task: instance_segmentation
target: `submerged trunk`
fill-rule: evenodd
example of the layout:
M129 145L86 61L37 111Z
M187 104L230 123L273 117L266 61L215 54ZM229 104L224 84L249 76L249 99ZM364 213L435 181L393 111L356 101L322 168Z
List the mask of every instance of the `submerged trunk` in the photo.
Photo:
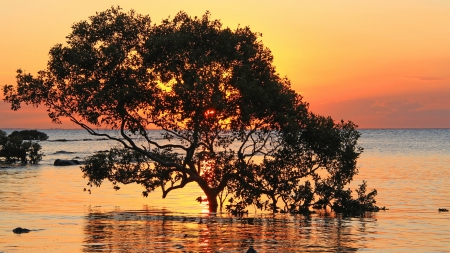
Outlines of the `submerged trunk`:
M209 211L211 213L217 213L219 205L218 197L220 192L219 187L210 187L208 184L206 180L201 179L197 181L196 181L206 196L208 201Z
M217 213L218 205L218 199L217 201L218 194L217 190L213 189L212 189L206 185L203 185L199 184L206 196L208 201L209 211L211 213Z
M212 213L217 213L218 206L217 195L218 194L212 193L206 193L208 201L209 208L209 212Z
M276 195L272 195L270 196L272 200L272 209L273 213L277 213L278 212L277 207L277 200L275 196Z

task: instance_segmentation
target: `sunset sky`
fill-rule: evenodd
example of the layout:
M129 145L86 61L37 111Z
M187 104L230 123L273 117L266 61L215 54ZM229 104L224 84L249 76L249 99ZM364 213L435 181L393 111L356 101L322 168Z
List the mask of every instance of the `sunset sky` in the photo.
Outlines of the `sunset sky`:
M71 25L118 4L126 11L132 9L141 14L148 14L157 25L165 18L171 17L182 10L193 16L200 16L209 10L213 19L220 19L225 27L249 26L253 32L261 32L264 45L271 49L278 73L289 78L294 89L304 97L313 112L340 120L351 120L362 128L450 128L450 1L446 0L385 0L350 1L320 0L309 1L297 0L283 0L273 1L265 0L191 1L131 0L123 1L89 0L66 1L52 0L0 0L0 85L15 84L15 71L20 68L33 74L46 67L49 49L56 44L65 42L65 38L71 31ZM0 129L11 128L77 128L73 123L52 124L43 108L25 107L16 112L11 111L7 103L0 101ZM3 91L0 96L3 101Z

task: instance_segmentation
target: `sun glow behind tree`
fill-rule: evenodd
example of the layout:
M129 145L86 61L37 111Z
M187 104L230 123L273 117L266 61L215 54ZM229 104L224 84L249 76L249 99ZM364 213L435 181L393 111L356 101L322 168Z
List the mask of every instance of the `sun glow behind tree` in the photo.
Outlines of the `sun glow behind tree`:
M333 207L343 197L348 201L344 188L357 172L356 160L362 151L357 144L359 134L352 122L336 124L332 119L318 116L308 111L308 104L302 101L302 97L291 89L289 79L278 76L272 63L273 57L269 49L262 44L259 34L251 31L249 27L223 28L220 21L211 19L209 13L193 18L182 12L158 25L152 25L149 17L136 14L133 10L126 14L118 8L112 8L73 25L72 32L67 38L67 45L58 44L50 50L50 58L47 69L39 72L36 77L18 70L17 89L9 84L4 87L5 98L16 111L22 103L47 106L51 120L57 122L65 116L94 135L103 136L118 142L121 146L88 158L82 170L92 186L100 186L104 180L123 184L136 183L144 186L143 196L159 188L164 198L172 191L196 182L204 192L208 200L210 212L216 212L225 190L238 199L240 207L253 204L260 208L276 211L277 200L281 197L286 204L284 208L294 212L304 211L313 205L319 208ZM162 139L153 138L147 131L153 125L162 130ZM98 128L116 130L120 135L114 136L97 130ZM322 170L328 170L329 178L323 178L317 174ZM319 197L315 203L308 199L311 194ZM300 181L307 177L313 177L314 183ZM271 204L263 201L264 194L272 199Z

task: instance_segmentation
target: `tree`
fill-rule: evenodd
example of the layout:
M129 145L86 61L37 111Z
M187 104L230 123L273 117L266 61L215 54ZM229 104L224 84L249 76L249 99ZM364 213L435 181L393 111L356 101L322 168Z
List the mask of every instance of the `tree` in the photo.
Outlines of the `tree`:
M82 168L91 185L100 186L105 179L111 181L118 190L117 183L138 183L145 187L144 196L158 188L162 188L162 196L193 182L197 183L207 196L210 211L215 212L218 207L217 197L226 189L244 200L244 193L251 188L250 179L261 166L270 167L268 163L276 163L275 169L289 162L286 173L303 165L294 158L296 154L304 152L314 154L314 137L305 138L304 133L312 117L308 110L308 105L290 87L290 80L278 76L272 63L273 56L260 40L261 35L253 32L247 27L223 28L219 20L211 20L208 11L201 17L193 18L182 12L158 25L152 25L149 17L137 14L133 11L125 13L118 8L113 7L74 25L65 45L59 44L50 49L50 58L46 70L41 71L35 77L18 69L17 86L4 85L5 100L11 104L13 110L19 109L21 103L46 106L51 119L58 123L61 117L66 117L92 134L115 140L121 145L107 152L93 155ZM162 139L153 139L148 133L148 129L155 127L162 130ZM99 127L118 131L118 135L94 130ZM274 161L264 160L259 157L272 157ZM355 163L354 157L349 157L349 163ZM324 164L328 154L324 151ZM299 146L300 140L306 142ZM353 152L360 152L353 147Z
M19 161L23 164L30 162L31 164L35 164L39 163L42 159L42 153L40 153L41 147L38 143L29 141L25 141L20 135L14 132L8 135L4 131L0 130L0 158L3 158L4 163L11 164ZM44 134L44 133L38 132Z

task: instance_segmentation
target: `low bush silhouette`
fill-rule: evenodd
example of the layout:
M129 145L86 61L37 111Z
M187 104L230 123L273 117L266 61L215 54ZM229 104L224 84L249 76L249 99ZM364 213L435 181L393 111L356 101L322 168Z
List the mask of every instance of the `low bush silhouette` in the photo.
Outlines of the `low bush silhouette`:
M36 130L23 130L19 131L14 131L8 136L13 137L19 137L23 140L36 140L43 141L48 139L49 138L47 134Z
M29 163L34 164L38 164L42 159L43 154L39 152L41 150L41 146L39 143L33 142L29 139L24 139L30 137L31 135L27 134L23 136L17 130L9 135L4 131L0 130L0 163L7 164L12 164L18 162L25 164ZM36 131L33 135L34 136L38 137L38 139L42 138L47 134Z

